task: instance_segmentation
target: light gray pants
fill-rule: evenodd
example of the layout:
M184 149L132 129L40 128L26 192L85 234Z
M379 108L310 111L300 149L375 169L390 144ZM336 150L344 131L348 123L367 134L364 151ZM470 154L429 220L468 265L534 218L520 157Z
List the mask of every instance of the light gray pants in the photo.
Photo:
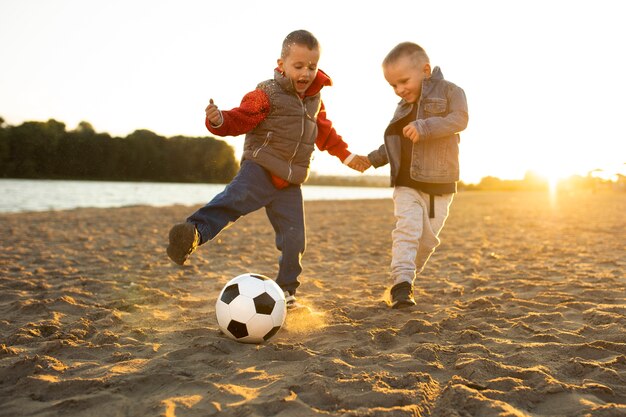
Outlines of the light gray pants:
M396 218L396 226L392 233L393 244L392 249L391 276L393 286L403 281L413 283L416 275L420 273L431 255L440 242L438 236L444 224L449 212L449 207L453 199L454 194L445 194L441 196L435 196L434 205L435 218L429 218L430 195L408 187L399 186L394 189L393 197L394 203L394 214Z

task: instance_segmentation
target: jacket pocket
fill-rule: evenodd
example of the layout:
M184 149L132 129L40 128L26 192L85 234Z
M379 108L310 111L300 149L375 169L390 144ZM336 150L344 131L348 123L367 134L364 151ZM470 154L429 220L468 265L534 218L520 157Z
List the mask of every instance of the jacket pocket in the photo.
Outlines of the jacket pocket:
M448 105L446 99L438 98L429 98L424 101L423 107L426 117L433 116L439 116L447 114L447 109Z

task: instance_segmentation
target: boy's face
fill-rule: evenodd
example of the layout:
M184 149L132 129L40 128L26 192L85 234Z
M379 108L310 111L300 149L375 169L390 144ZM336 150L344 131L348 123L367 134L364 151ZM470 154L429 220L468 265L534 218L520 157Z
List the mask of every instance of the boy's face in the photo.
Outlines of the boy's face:
M305 45L293 44L290 48L288 55L283 58L279 58L277 62L279 70L287 77L292 80L296 90L299 94L303 94L313 82L317 74L318 69L317 65L320 57L320 52L318 48L310 50Z
M394 62L383 66L384 77L394 90L395 94L409 103L415 103L420 97L422 85L422 81L426 78L430 76L431 70L430 64L421 62L417 64L410 56L403 56Z

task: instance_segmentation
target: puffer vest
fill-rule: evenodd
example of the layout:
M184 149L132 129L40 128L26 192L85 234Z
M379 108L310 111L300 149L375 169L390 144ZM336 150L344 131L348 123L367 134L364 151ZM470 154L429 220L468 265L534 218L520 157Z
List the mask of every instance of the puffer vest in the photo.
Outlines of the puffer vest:
M301 184L308 178L310 163L317 135L317 118L321 105L321 97L320 93L300 99L290 79L275 70L274 78L260 83L257 87L266 93L270 102L270 110L266 118L252 130L246 134L244 145L243 158L254 161L275 175L293 184Z

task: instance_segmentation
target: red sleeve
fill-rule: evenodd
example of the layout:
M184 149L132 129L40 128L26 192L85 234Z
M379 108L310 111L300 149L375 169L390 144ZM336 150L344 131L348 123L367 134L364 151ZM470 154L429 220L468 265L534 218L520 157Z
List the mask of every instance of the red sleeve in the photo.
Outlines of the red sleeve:
M205 119L205 124L208 130L215 135L224 136L237 136L248 132L258 125L266 117L270 110L270 103L267 94L259 89L257 89L246 94L242 100L240 106L227 111L222 111L223 123L218 127L212 126L208 119Z
M336 131L332 125L332 122L326 118L326 113L324 104L322 101L320 111L318 114L317 120L318 132L316 140L316 144L319 149L323 151L326 151L332 155L337 157L342 161L346 159L351 153L348 149L348 144L344 142L341 136Z

